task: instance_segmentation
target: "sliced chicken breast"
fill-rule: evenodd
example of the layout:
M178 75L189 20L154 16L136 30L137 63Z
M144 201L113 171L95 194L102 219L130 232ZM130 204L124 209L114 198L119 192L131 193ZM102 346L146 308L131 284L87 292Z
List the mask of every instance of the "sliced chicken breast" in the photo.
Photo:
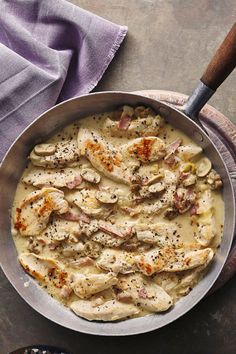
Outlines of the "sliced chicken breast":
M132 275L120 277L117 285L115 286L119 289L123 291L118 294L119 301L127 301L131 300L134 304L138 305L145 310L152 312L160 312L168 310L173 304L171 297L167 294L165 290L159 286L149 279L140 274L132 274Z
M65 220L58 218L53 218L46 229L44 231L41 235L45 238L50 242L54 242L54 241L58 242L63 241L68 239L73 242L77 242L78 238L81 234L81 230L80 225L78 222Z
M214 254L213 250L210 248L199 250L190 250L186 248L177 249L169 248L164 249L154 249L145 253L146 254L136 256L135 261L139 270L144 274L149 276L155 273L166 271L167 272L175 272L182 271L194 268L205 264L210 258L212 259Z
M168 294L172 295L176 298L187 295L197 283L201 274L204 269L208 266L212 259L212 254L210 251L208 258L204 264L198 267L191 269L185 271L181 273L172 273L166 272L158 273L153 279L156 283L162 287Z
M96 132L84 128L80 128L78 135L78 147L79 151L82 156L86 156L93 166L96 169L112 180L120 182L126 184L130 184L131 172L128 170L120 152L100 135Z
M129 156L143 163L154 162L160 160L161 158L165 156L165 145L164 141L159 138L155 137L146 137L142 138L137 138L126 144L122 145L121 150L124 156Z
M48 168L53 168L62 167L70 164L79 160L79 156L76 140L65 141L61 141L54 144L40 144L35 146L29 157L33 165Z
M32 276L36 279L44 282L56 288L61 289L67 282L68 278L68 274L63 269L62 265L60 264L52 258L40 256L36 255L32 253L23 253L19 255L19 261L23 268Z
M56 188L42 188L41 190L35 191L29 194L23 201L17 209L16 207L15 228L24 236L31 236L38 235L46 228L49 221L49 217L53 212L57 214L62 214L67 212L69 207L67 202L64 198L64 193Z
M71 284L72 288L77 296L83 299L86 299L97 293L107 289L116 284L118 280L114 273L100 274L90 274L86 275L78 273L75 274L73 274L71 278L72 282Z
M57 169L59 168L51 169L47 169L38 167L34 167L23 179L23 182L28 185L32 185L36 187L51 186L51 187L60 188L66 187L70 189L76 188L80 185L80 188L85 187L86 183L82 181L80 174L81 170L77 167L71 168Z
M141 311L137 307L132 304L128 304L122 303L116 300L110 300L106 302L99 306L96 306L92 301L88 300L79 300L72 303L70 307L76 314L91 321L93 320L102 321L113 321L120 320L126 318L130 316L136 315Z
M147 136L157 136L159 133L164 124L164 120L159 116L158 115L154 117L150 116L149 116L145 118L132 119L127 129L119 129L119 123L118 121L114 121L109 118L106 119L103 126L104 131L108 134L113 136L124 137L129 137L134 138L132 137Z
M157 246L161 247L165 247L172 244L176 244L178 243L178 239L176 237L177 232L177 228L176 224L169 222L170 223L158 222L160 223L146 225L148 224L136 224L134 228L135 228L137 239L146 243L159 245Z
M196 210L197 214L197 232L194 236L196 241L203 246L206 247L209 245L216 235L216 226L213 207L213 198L211 190L210 189L203 192L200 197L197 201L198 206Z

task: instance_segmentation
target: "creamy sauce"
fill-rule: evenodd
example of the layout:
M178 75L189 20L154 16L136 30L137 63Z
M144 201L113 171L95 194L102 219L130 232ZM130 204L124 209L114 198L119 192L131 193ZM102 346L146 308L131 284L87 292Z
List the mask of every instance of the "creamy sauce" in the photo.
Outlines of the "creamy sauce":
M125 137L116 137L103 130L104 123L110 113L103 114L90 116L80 120L78 122L66 127L46 142L54 144L66 140L76 139L80 128L92 129L103 135L105 139L115 147L119 149L123 145L135 138ZM191 289L198 281L203 273L203 270L198 273L195 267L193 270L189 270L173 273L169 273L163 272L151 277L154 282L162 286L175 302L182 296L188 293ZM136 216L132 216L127 213L117 211L108 217L108 221L120 225L142 223L147 225L151 225L162 222L169 223L169 221L165 218L165 208L162 212L149 214L141 213ZM196 240L193 235L197 233L197 224L193 220L188 210L184 213L179 215L170 221L175 224L177 229L178 241L187 245L196 245ZM224 217L224 205L221 192L218 190L212 190L211 193L213 200L213 213L215 224L215 237L207 247L211 247L215 252L221 241ZM36 167L29 161L28 165L24 172L18 185L12 210L12 219L15 220L16 210L29 193L39 189L31 185L23 183L23 179ZM167 124L161 130L158 136L167 145L180 137L182 141L182 145L196 145L192 140L180 131ZM130 186L115 181L99 172L101 176L100 189L104 187L115 191L120 190L121 195L127 196L130 192ZM64 264L65 270L68 274L78 272L87 275L92 274L105 273L102 269L97 267L96 264L80 267L69 266L68 258ZM60 291L50 284L43 281L39 283L52 295L67 306L79 299L73 292L69 297L65 298L61 296ZM19 231L14 230L15 235L13 236L18 253L20 254L29 252L29 237L21 235ZM51 257L58 260L63 263L65 258L61 255L61 250L54 249L47 246L41 249L40 255L44 257ZM116 294L113 289L107 289L98 294L105 299L116 299ZM91 163L84 157L77 161L72 168L81 168L81 166L92 167ZM194 275L191 283L186 287L179 285L184 277L190 274ZM171 170L162 160L151 163L154 166ZM65 200L74 191L64 187L60 188L65 194ZM143 316L151 312L140 307L140 312L132 317ZM150 205L153 203L152 199L142 200L141 205ZM90 184L89 188L92 190L98 190L97 185ZM79 208L73 204L71 211L77 213ZM198 161L205 155L201 154L194 161ZM197 184L203 183L204 178L197 180ZM179 170L174 168L172 172L176 174ZM79 255L75 255L72 259L75 261ZM199 249L204 248L199 245Z

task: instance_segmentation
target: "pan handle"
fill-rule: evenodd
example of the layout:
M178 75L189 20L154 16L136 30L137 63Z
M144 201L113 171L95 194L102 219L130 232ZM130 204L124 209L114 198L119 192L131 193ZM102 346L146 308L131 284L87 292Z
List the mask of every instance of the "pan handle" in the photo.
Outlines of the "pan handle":
M196 88L190 96L186 104L183 108L184 113L197 122L197 119L198 114L202 108L207 102L217 89L234 69L236 65L236 23L235 23L218 49L207 67L198 84Z

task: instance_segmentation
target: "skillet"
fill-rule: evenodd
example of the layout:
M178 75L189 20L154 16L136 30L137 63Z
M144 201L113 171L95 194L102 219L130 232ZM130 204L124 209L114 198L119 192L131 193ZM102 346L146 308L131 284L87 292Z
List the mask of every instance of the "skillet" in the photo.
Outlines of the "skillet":
M220 273L226 260L233 240L235 224L235 204L233 188L228 170L219 152L198 121L198 113L220 85L235 67L236 63L236 23L231 30L211 61L193 93L181 111L165 103L142 96L124 92L106 92L94 93L70 99L53 107L41 115L30 125L24 131L12 145L3 159L0 169L1 188L0 193L0 258L1 266L8 279L17 291L30 306L49 319L63 326L80 332L99 335L108 335L112 336L137 334L155 330L172 322L184 314L192 308L200 301L213 285ZM113 110L124 104L133 106L141 104L152 107L155 111L160 113L170 124L181 130L200 146L204 149L204 153L211 160L216 171L220 174L223 181L223 196L226 214L221 246L205 276L186 297L181 298L170 311L163 313L113 323L91 322L76 316L71 311L49 296L20 266L17 259L17 252L11 234L11 227L10 212L18 182L27 162L27 157L34 145L44 141L56 132L74 121L85 117L91 114ZM24 283L29 281L29 287L25 287Z

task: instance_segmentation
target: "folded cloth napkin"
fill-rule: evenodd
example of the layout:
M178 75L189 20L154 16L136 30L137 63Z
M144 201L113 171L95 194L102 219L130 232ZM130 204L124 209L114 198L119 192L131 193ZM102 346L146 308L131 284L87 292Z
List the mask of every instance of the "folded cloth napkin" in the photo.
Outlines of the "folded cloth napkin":
M117 25L84 10L64 0L1 0L0 5L0 161L11 144L21 131L41 113L51 107L56 103L72 97L87 93L93 89L101 78L127 33L127 27Z

